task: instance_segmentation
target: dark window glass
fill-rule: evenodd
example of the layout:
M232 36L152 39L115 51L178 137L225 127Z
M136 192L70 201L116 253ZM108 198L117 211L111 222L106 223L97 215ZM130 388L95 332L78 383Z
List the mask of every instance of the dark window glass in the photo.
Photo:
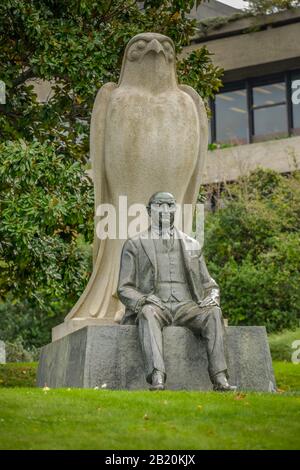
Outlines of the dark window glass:
M249 134L249 124L251 129L251 141L260 141L280 137L286 137L292 133L300 135L300 70L293 72L261 79L251 79L245 82L245 87L242 82L230 85L234 91L226 91L217 95L215 99L214 128L213 138L216 142L223 143L240 144L248 142ZM286 90L286 83L291 83L291 90ZM291 96L291 100L287 101L287 96ZM233 86L237 87L236 91Z
M254 110L254 131L255 135L260 136L269 136L273 135L275 136L287 132L287 119L286 104L282 105L279 105L275 107L261 108Z
M300 133L300 73L297 73L292 75L291 85L292 85L291 95L292 97L292 102L293 122L293 127L297 134Z
M261 106L266 106L284 102L286 101L285 90L285 84L286 83L282 82L272 84L260 86L253 86L253 103L254 107Z
M246 90L243 89L221 93L216 96L215 104L216 122L216 141L226 143L246 143L248 134L248 122L247 103Z
M254 136L270 138L274 137L287 135L288 131L287 111L286 104L286 91L285 82L276 82L278 83L268 84L253 87L253 109L254 131Z

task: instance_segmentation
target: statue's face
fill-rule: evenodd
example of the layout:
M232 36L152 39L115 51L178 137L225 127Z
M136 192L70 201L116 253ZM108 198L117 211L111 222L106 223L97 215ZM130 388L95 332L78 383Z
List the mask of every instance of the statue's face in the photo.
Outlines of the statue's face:
M167 37L160 34L150 33L144 33L136 36L130 45L127 52L127 58L132 62L136 61L140 62L150 53L157 55L161 53L165 58L167 62L173 62L175 57L175 52L173 43L170 38Z
M174 223L176 208L176 204L174 199L169 199L159 198L151 202L151 210L150 214L151 218L151 225L156 227L160 230L168 230L174 227Z

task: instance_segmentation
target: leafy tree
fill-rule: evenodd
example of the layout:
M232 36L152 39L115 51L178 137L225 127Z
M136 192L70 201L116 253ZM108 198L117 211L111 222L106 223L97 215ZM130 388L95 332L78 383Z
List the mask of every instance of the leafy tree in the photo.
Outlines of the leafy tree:
M62 319L67 310L77 299L88 280L90 273L90 256L86 244L91 241L93 230L93 190L91 182L79 163L57 152L46 143L33 142L29 144L22 140L0 144L0 303L6 303L1 309L1 323L7 326L7 331L20 331L20 325L31 325L23 330L26 338L31 330L31 339L39 338L38 324L48 326L48 332L53 317ZM28 318L28 312L36 312Z
M221 286L221 297L224 314L232 324L265 325L270 332L299 325L300 317L300 293L299 288L300 256L300 176L299 172L287 177L278 174L272 171L259 169L226 189L223 194L225 206L206 218L206 227L205 248L210 269Z
M50 140L59 151L83 162L88 158L89 121L93 102L97 91L105 82L118 80L123 52L126 44L133 35L149 30L169 35L174 41L178 54L194 33L195 29L195 21L188 18L187 13L195 2L190 0L159 1L145 1L143 11L140 3L130 0L107 0L101 1L83 0L7 0L0 4L0 15L2 20L0 25L1 75L0 79L5 82L7 95L6 104L0 106L0 135L2 140L22 138L29 141L35 138L41 141ZM222 71L213 65L206 49L180 61L179 70L180 77L185 83L194 84L203 97L211 96L221 85L220 78ZM52 86L52 95L47 103L39 103L33 85L36 80L50 82Z
M249 11L256 15L257 14L268 14L275 13L279 11L296 8L300 6L300 0L251 0L248 2L248 7Z

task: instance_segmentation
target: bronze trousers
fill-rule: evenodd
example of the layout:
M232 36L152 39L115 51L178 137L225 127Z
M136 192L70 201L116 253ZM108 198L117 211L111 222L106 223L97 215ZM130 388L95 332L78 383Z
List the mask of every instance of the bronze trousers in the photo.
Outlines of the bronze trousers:
M146 379L151 384L152 374L155 369L166 374L163 356L163 338L162 331L165 326L180 326L188 328L196 335L204 339L206 347L208 359L208 371L211 378L219 372L223 371L227 374L227 366L225 358L224 345L224 324L221 310L218 306L201 307L191 300L179 302L173 301L163 302L165 309L162 309L153 304L148 304L144 305L138 315L137 320L139 332L139 336L143 354L146 371Z

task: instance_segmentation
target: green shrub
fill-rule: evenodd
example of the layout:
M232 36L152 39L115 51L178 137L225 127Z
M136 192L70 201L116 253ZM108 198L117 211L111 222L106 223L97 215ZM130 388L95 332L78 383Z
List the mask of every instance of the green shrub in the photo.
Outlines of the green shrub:
M62 320L67 311L77 300L89 279L91 268L90 244L93 236L93 187L80 163L55 152L51 144L34 142L29 144L22 140L0 144L0 314L0 338L13 342L20 337L26 347L39 346L49 340L52 326Z
M300 0L248 0L248 10L256 15L263 14L269 14L276 13L280 11L289 10L300 6Z
M272 358L273 360L278 361L284 361L291 362L293 352L296 351L292 347L293 343L300 340L300 328L296 328L298 329L292 331L290 330L286 330L282 332L278 333L273 333L268 337ZM299 369L300 371L300 364Z
M5 343L6 353L6 361L9 363L20 363L37 361L39 357L39 350L32 346L30 350L25 348L22 340L19 336L14 342L10 342L6 341Z
M41 346L47 343L51 340L51 329L59 323L62 322L70 307L69 303L57 302L57 305L50 304L46 309L41 308L34 302L32 306L30 301L25 300L17 303L6 302L0 305L0 338L4 340L7 344L12 344L11 348L13 357L8 361L15 362L21 361L28 362L33 361L32 357L25 357L28 351ZM23 358L23 350L27 352ZM19 360L16 356L20 356Z
M36 387L36 381L37 363L14 363L0 364L0 387Z
M298 172L286 177L271 171L259 169L246 177L227 187L223 193L224 207L207 216L206 223L205 251L210 271L220 285L222 306L224 314L232 325L265 325L269 332L299 326L300 302L299 276L300 270L300 178Z

